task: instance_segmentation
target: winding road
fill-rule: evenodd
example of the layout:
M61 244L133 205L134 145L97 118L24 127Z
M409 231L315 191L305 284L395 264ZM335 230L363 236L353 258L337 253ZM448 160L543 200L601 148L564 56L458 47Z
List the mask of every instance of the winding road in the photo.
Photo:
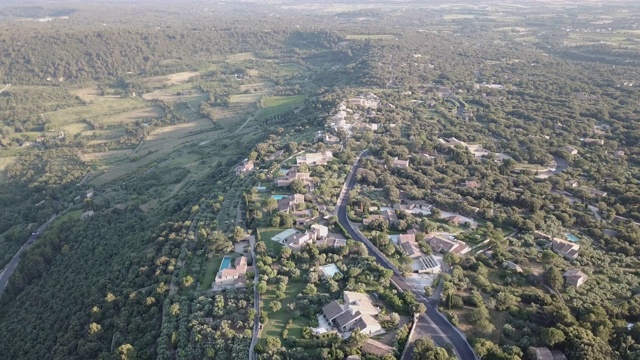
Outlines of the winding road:
M391 280L397 287L403 291L408 291L414 293L416 299L424 304L427 308L426 314L422 314L420 317L422 333L430 336L437 345L442 346L448 343L452 344L459 358L463 360L473 360L477 358L468 342L463 334L446 319L437 309L437 300L424 298L425 297L405 281L400 272L357 228L348 218L347 213L347 206L350 192L356 184L356 178L355 174L359 166L360 157L366 153L366 150L359 155L346 180L345 184L339 197L336 209L337 213L338 221L347 231L350 236L355 240L364 243L370 255L374 257L378 264L394 272Z

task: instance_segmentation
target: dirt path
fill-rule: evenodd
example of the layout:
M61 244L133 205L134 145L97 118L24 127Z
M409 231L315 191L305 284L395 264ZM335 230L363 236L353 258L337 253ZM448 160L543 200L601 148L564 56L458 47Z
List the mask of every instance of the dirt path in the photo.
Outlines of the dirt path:
M248 123L252 120L255 119L256 115L257 117L259 112L260 114L260 110L257 111L247 119L248 120L243 123L245 124L240 125L240 126L237 130L233 132L234 134L243 129L246 124Z

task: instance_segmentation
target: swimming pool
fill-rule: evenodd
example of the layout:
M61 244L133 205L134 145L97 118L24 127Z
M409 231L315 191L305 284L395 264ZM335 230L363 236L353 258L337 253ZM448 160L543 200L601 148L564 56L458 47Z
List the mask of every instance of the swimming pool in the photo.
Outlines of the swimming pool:
M271 197L277 200L280 200L288 196L286 195L272 195Z
M581 240L576 236L572 234L568 233L565 235L568 240L572 242L578 242Z
M224 257L221 264L220 269L221 270L226 269L230 267L231 259L231 257Z

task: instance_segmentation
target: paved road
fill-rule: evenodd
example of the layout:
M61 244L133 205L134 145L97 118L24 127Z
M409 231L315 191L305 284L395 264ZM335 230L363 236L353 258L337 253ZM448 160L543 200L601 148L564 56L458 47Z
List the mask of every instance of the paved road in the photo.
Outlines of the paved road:
M30 248L37 238L46 228L52 221L56 219L58 215L54 215L44 224L37 229L29 238L26 243L22 246L2 272L0 274L0 297L5 289L12 274L13 274L19 263L22 253L29 248Z
M256 242L255 237L251 236L250 241L251 251L254 264L254 308L256 312L252 337L252 341L250 345L249 354L249 360L256 360L255 346L259 340L260 328L260 296L257 289L258 279L259 275L258 270L256 263L255 244Z
M359 156L348 177L342 192L338 200L337 213L339 223L344 227L352 238L357 241L363 242L367 248L370 256L374 256L378 264L386 268L394 271L394 275L391 280L402 290L413 292L416 296L417 300L423 303L427 307L427 311L420 325L421 331L430 336L438 346L443 346L447 343L451 343L456 351L459 358L463 360L471 360L476 359L474 352L460 331L456 328L441 314L436 310L437 301L432 299L426 299L406 282L396 267L388 261L384 255L350 222L347 216L347 206L349 195L349 191L353 189L356 183L356 178L355 173L359 166Z

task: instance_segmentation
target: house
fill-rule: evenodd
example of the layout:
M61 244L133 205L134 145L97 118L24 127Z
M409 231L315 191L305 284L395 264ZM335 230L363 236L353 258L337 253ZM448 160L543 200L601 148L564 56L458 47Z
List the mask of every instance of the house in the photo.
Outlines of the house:
M615 152L614 155L617 158L623 158L625 156L625 152L621 150L619 150Z
M361 349L363 353L376 356L378 357L382 357L388 354L394 354L394 348L379 341L372 339L368 339L362 347Z
M580 188L587 192L590 196L595 197L601 198L606 196L607 194L606 192L598 190L597 189L583 186L583 187Z
M419 258L420 266L421 267L418 271L418 273L429 273L434 274L439 273L441 272L441 268L440 264L436 258L432 255L427 255L429 256L423 256Z
M461 255L468 253L471 249L464 243L459 241L445 239L437 236L433 236L425 240L435 252L446 253L448 252Z
M579 186L579 182L575 180L570 180L566 182L566 186L567 185L570 187L575 188Z
M586 144L600 145L604 145L604 140L602 139L586 138L582 141Z
M560 150L564 151L570 154L571 155L576 155L578 154L578 150L570 146L564 146L560 147Z
M408 256L412 258L418 258L422 256L422 254L416 241L415 233L411 234L402 234L398 235L398 244L404 253Z
M336 136L332 134L328 133L325 133L323 137L323 142L330 144L339 143L340 141L340 139Z
M315 233L306 231L308 232L302 233L295 233L285 238L284 243L288 246L294 249L299 249L307 243L311 243L315 238Z
M95 192L93 188L92 188L86 191L86 198L90 199L94 197Z
M329 161L333 160L333 156L331 151L325 151L321 153L310 153L301 155L296 157L296 161L298 165L307 164L312 166L319 165L326 165Z
M446 220L457 225L463 225L469 221L465 218L459 215L452 215L447 217L446 216Z
M316 246L324 246L336 248L341 247L346 245L346 239L338 239L331 236L332 237L322 238L317 238L315 242Z
M284 150L280 150L275 152L268 157L268 160L272 161L278 159L282 157L284 153Z
M523 269L518 265L510 261L504 261L502 265L505 267L515 271L519 273L523 272Z
M476 189L481 187L481 184L474 180L470 180L472 181L466 181L464 185L467 188Z
M361 360L361 357L358 355L351 355L347 356L346 360Z
M394 223L398 222L398 218L397 215L394 210L390 209L385 209L383 210L382 210L380 215L369 215L367 218L363 219L363 225L367 226L368 225L373 221L377 219L385 221L389 223Z
M358 329L363 333L368 335L379 333L382 329L381 325L373 316L380 314L380 309L374 306L367 294L345 291L343 295L344 304L340 304L337 300L334 300L322 308L322 315L327 322L337 328L339 332L349 332Z
M579 270L572 269L567 271L563 274L563 275L565 279L565 284L569 286L579 287L580 286L588 279L588 276L581 271Z
M315 232L316 234L316 238L324 238L328 237L328 227L318 224L315 224L311 225L311 231Z
M304 195L298 194L294 194L286 197L278 201L278 210L281 212L291 212L296 210L296 205L305 203Z
M244 162L236 167L235 170L236 175L238 176L246 174L250 172L254 169L254 162L252 161L244 161Z
M552 247L553 251L557 253L567 259L571 260L575 260L578 256L578 252L580 247L578 244L560 239L556 237L552 242Z
M567 360L566 356L562 353L560 351L554 350L552 351L545 347L539 347L535 348L535 360Z
M221 270L217 273L214 284L219 287L244 287L246 281L245 276L248 268L247 263L247 259L244 255L235 260L233 268L229 267Z
M275 185L279 187L284 187L288 186L295 180L302 180L305 186L311 186L312 184L310 173L306 172L298 172L298 169L294 167L294 168L289 169L286 173L284 177L276 178L274 181Z
M401 160L396 157L397 158L394 158L392 163L393 167L398 167L405 168L409 167L409 160Z

